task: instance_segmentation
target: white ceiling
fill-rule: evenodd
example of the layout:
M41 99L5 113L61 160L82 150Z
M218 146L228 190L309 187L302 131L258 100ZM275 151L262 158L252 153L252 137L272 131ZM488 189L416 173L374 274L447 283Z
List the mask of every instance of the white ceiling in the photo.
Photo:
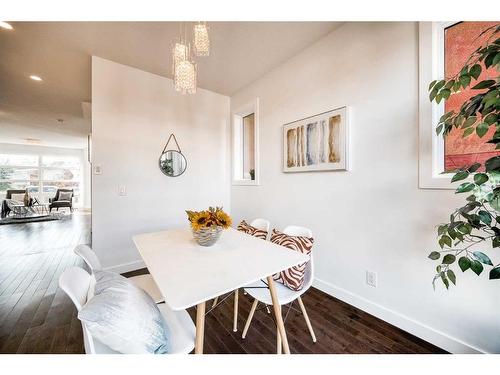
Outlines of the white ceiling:
M43 145L80 148L85 146L90 127L90 120L83 117L82 102L91 102L91 56L95 55L166 77L171 77L170 48L172 41L178 36L180 23L176 22L12 22L13 30L0 29L0 142L11 143L26 143L26 138L40 139ZM210 22L211 56L197 59L199 87L227 95L231 95L282 63L325 35L341 25L337 22ZM33 73L43 78L43 82L35 82L28 78ZM57 119L64 119L61 125Z

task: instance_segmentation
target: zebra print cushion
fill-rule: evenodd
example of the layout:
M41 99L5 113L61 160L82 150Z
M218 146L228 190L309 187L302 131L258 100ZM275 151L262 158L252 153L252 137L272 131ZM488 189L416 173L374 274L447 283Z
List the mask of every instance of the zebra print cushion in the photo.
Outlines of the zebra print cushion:
M237 230L238 230L258 238L265 240L267 239L268 232L254 227L250 225L244 220L238 225Z
M298 236L291 236L273 229L270 241L274 243L308 255L310 255L314 240L313 238ZM273 276L273 279L281 283L292 290L297 291L302 289L304 282L305 271L307 263L308 262L292 267Z

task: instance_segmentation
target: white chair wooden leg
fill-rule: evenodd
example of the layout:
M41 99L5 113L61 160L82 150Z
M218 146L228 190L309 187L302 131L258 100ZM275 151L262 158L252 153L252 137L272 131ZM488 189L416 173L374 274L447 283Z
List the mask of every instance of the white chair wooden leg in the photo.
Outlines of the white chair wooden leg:
M282 354L282 343L281 336L279 332L279 331L278 327L276 330L277 338L277 354Z
M234 300L233 319L233 332L237 332L237 327L238 309L238 301L239 291L237 288L234 292Z
M256 299L255 298L253 303L246 322L245 325L242 335L242 338L245 339L245 338L254 314L258 305L259 301Z
M302 300L300 296L299 295L298 300L299 304L308 328L313 341L314 342L316 342L316 337L312 326L307 313L304 305Z
M212 309L215 308L216 304L217 306L218 298L220 297L217 297L213 300Z

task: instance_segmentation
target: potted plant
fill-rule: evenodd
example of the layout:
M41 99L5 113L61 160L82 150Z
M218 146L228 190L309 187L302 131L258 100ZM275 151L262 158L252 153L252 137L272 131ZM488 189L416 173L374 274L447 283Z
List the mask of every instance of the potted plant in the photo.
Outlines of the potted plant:
M472 272L479 276L483 271L485 266L489 268L489 279L500 279L500 264L494 265L487 254L488 250L477 251L477 245L488 244L493 248L500 247L500 156L495 156L485 161L484 165L479 162L456 170L451 182L462 181L454 193L467 193L464 205L452 212L448 221L438 226L437 230L440 249L429 254L429 258L438 262L433 282L434 287L436 280L441 280L447 289L452 284L456 285L456 274L457 268L464 272ZM500 150L500 79L498 75L493 79L478 79L484 69L495 69L497 73L500 69L500 25L496 25L483 31L480 35L488 35L486 42L472 53L461 70L455 76L431 82L429 86L429 99L438 103L467 88L473 89L474 95L463 104L459 111L449 111L442 116L436 126L436 134L446 136L454 128L461 129L463 138L475 133L482 138L488 133L493 135L484 141L496 145L496 150ZM496 130L489 133L491 127Z
M191 227L193 235L198 244L202 246L211 246L216 243L220 236L223 229L227 229L231 226L232 220L230 216L223 211L222 207L209 207L209 210L199 211L186 211Z

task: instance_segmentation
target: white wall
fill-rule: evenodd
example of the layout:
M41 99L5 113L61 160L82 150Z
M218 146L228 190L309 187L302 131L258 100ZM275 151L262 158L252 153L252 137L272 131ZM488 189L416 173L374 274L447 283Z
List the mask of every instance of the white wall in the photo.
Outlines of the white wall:
M90 165L88 162L87 149L81 149L43 146L33 145L24 145L18 144L0 143L0 153L18 153L36 155L56 155L73 156L79 158L82 169L81 171L82 177L80 189L81 193L81 200L78 207L87 209L91 207L90 194Z
M229 98L200 88L195 95L181 95L173 90L172 80L96 57L92 57L92 162L102 166L102 175L93 175L92 184L93 199L92 243L105 267L112 267L120 272L137 268L141 265L140 257L132 241L134 234L187 225L185 209L203 209L211 205L222 205L229 210L229 180L227 131L229 118ZM158 167L158 159L171 132L176 135L181 148L187 159L187 171L182 175L175 178L165 176ZM126 185L127 196L118 196L119 185Z
M463 196L456 196L450 191L420 190L417 183L418 85L418 29L416 23L348 23L230 98L232 110L260 97L260 134L261 186L233 186L231 190L231 206L234 219L266 217L279 229L291 223L311 227L315 236L316 286L340 298L453 352L485 351L500 352L500 301L497 282L489 282L486 275L479 279L471 275L458 275L458 286L446 291L440 284L434 293L431 283L436 263L425 258L436 246L435 225L446 220L450 212L461 204ZM345 105L350 106L351 160L352 171L282 174L282 124L327 111ZM378 272L378 287L373 289L365 284L365 270Z

